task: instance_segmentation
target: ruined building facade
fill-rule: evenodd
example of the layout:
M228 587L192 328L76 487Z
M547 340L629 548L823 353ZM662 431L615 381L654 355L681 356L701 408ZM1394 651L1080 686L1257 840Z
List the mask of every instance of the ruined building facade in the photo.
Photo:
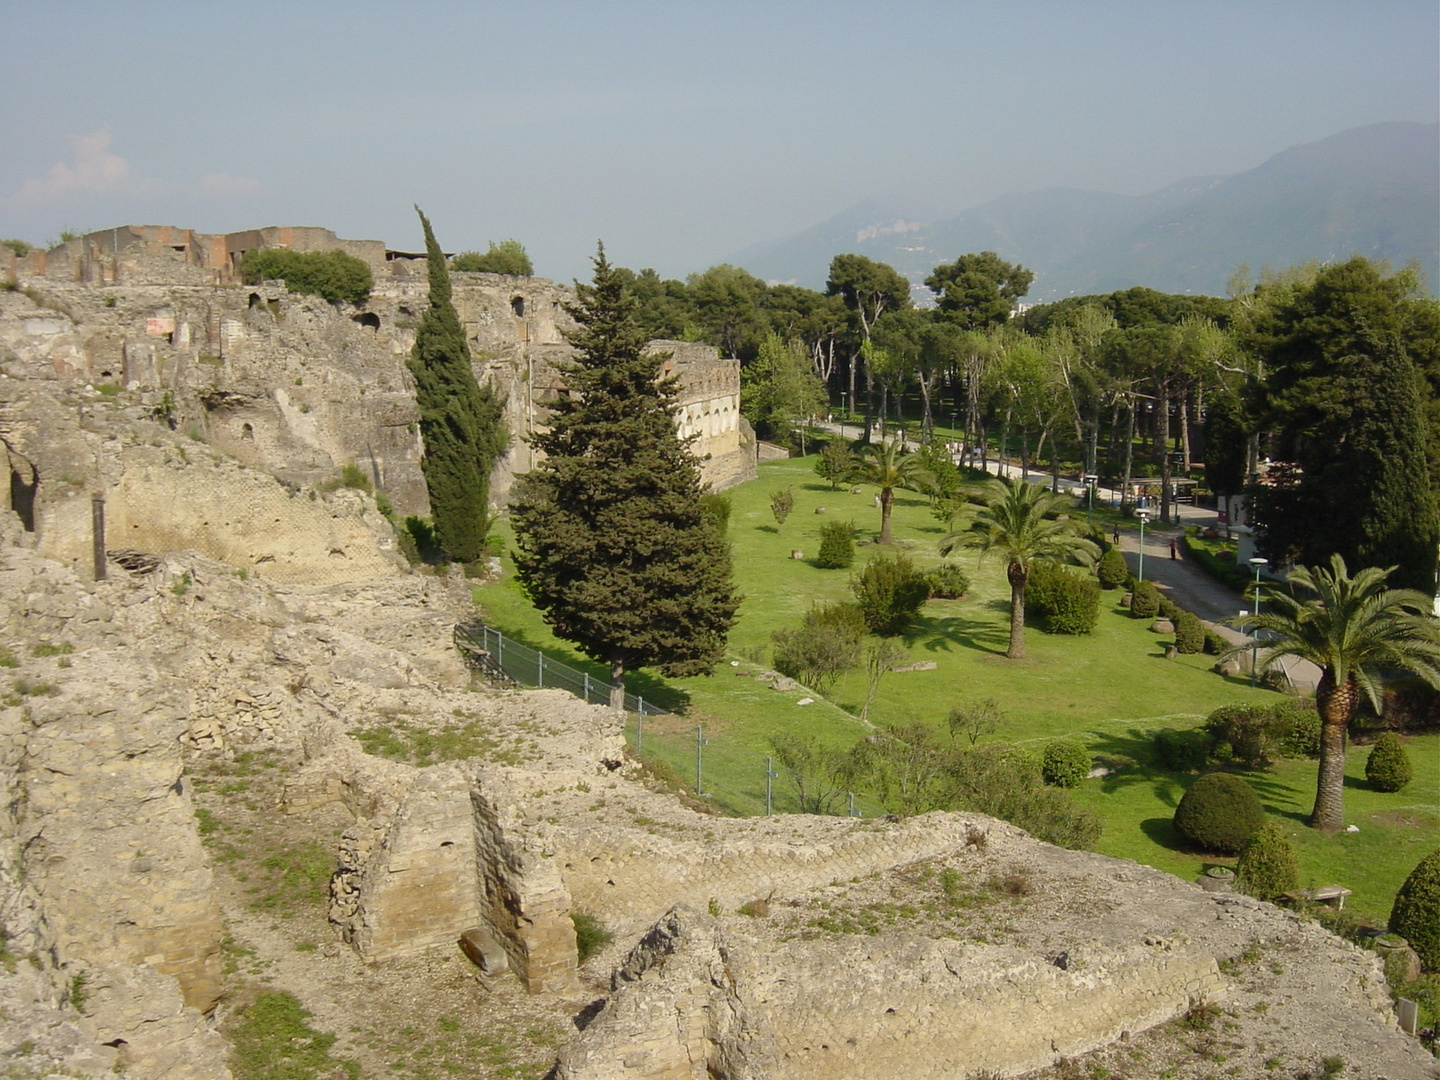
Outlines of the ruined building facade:
M429 295L424 257L388 249L380 241L347 241L319 228L272 228L208 235L173 227L131 226L95 232L22 257L0 248L0 280L14 283L0 303L0 372L101 389L104 407L138 408L245 465L263 469L294 488L332 481L347 464L359 467L401 516L428 514L412 380L405 366ZM549 404L563 391L572 290L540 278L456 273L453 298L469 337L477 377L504 395L511 443L492 480L492 498L503 505L514 476L535 464L527 435L544 424ZM657 343L672 354L664 369L679 382L678 427L702 462L702 478L717 491L755 476L755 439L739 411L739 364L706 345ZM105 474L107 462L44 449L46 431L22 416L0 433L10 504L36 532L88 534L88 495L115 495L124 478ZM358 307L291 293L280 283L240 284L237 266L246 251L269 245L304 251L343 250L369 263L376 283L368 303ZM81 560L80 540L58 546L42 538L46 550L71 563ZM154 508L136 505L127 511L147 521ZM198 545L217 559L225 553Z

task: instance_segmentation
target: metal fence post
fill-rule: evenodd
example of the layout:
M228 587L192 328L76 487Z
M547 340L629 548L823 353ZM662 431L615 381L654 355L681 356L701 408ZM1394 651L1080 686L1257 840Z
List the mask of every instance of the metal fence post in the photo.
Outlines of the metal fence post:
M696 796L702 798L705 794L702 781L703 777L702 769L703 763L703 747L709 742L703 736L703 724L696 727Z
M544 688L544 653L537 653L538 660L537 675L537 688Z
M643 711L637 711L637 718L636 749L637 756L641 753L643 742Z
M584 699L587 704L591 704L590 695L590 678L588 672L583 673Z
M767 756L765 760L766 767L765 778L765 791L766 817L771 816L773 808L772 803L772 783L773 779L778 777L778 773L773 770L771 757Z
M855 806L855 796L853 792L847 792L848 798L848 816L855 817L863 817L862 812Z

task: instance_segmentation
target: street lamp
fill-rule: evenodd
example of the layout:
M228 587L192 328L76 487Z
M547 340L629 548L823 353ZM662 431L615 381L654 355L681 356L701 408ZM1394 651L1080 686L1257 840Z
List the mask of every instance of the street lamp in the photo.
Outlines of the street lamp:
M847 401L847 392L841 390L840 395L842 399L842 404L840 424L840 436L843 442L845 436L844 430L845 418L848 411L846 403Z
M1084 474L1082 478L1087 490L1087 533L1092 527L1091 519L1093 511L1093 503L1095 487L1098 480L1098 476L1094 474Z
M1144 539L1145 526L1149 518L1149 511L1146 509L1140 509L1137 514L1140 523L1139 538L1139 552L1137 581L1143 581Z
M1256 556L1249 560L1255 574L1254 585L1255 615L1259 616L1261 605L1260 582L1260 575L1262 568L1268 564L1268 558ZM1252 662L1251 681L1252 687L1257 686L1258 666L1258 627L1252 634Z

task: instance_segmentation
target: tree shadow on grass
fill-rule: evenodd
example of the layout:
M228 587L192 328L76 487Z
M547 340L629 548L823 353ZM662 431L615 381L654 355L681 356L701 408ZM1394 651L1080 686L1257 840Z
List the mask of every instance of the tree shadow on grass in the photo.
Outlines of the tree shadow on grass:
M1175 831L1172 819L1168 817L1151 817L1140 822L1140 830L1156 845L1168 850L1184 854L1192 854L1182 837Z
M583 676L589 676L593 684L608 685L610 677L609 665L590 660L573 651L558 652L553 642L541 640L524 630L503 630L506 642L518 644L542 654L546 665L545 689L566 689L579 696L584 692ZM646 703L670 712L683 713L688 709L691 700L688 692L671 684L661 675L646 668L625 673L626 693L643 698ZM563 665L582 676L578 684L573 677L550 665Z
M927 615L918 616L902 638L908 648L919 648L932 653L949 653L961 648L994 654L1003 654L1008 646L1008 631L1003 627L997 627L992 621L970 618L962 614L939 617Z
M757 531L767 532L773 534L778 535L780 530L777 526L766 524L755 525Z

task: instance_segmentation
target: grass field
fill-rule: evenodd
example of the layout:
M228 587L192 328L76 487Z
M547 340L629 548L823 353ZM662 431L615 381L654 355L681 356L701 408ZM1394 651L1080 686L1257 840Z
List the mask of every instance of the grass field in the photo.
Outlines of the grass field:
M1118 607L1119 593L1104 593L1100 623L1093 635L1066 638L1027 628L1027 660L1006 660L1009 594L1000 561L958 560L973 583L967 596L957 601L930 601L903 643L914 661L934 661L935 669L887 674L868 715L872 724L944 723L952 705L995 698L1005 720L993 737L1028 744L1071 735L1122 767L1111 777L1084 782L1076 796L1106 823L1097 849L1192 878L1210 863L1179 851L1168 820L1190 778L1149 766L1150 735L1159 728L1193 726L1221 704L1276 701L1279 695L1212 673L1208 656L1163 657L1165 641ZM820 523L836 519L854 521L860 541L855 568L876 553L880 519L873 486L835 492L813 472L813 457L765 464L759 480L729 491L736 585L745 596L730 640L731 662L709 677L670 681L642 671L629 680L630 688L678 715L647 721L645 748L670 762L678 776L694 785L697 725L703 725L704 786L720 807L732 813L764 812L764 759L772 732L797 731L835 745L850 745L868 729L857 717L866 689L863 671L842 677L827 701L801 706L797 693L780 693L746 675L767 662L772 631L795 626L810 604L850 598L848 571L818 569L808 561L818 549ZM1399 795L1378 795L1363 787L1364 750L1351 752L1347 806L1361 833L1326 838L1299 824L1313 799L1315 762L1284 762L1269 772L1247 777L1298 842L1306 881L1350 886L1357 910L1382 917L1405 874L1433 847L1440 829L1440 735L1410 740L1417 779ZM503 581L475 589L486 620L507 635L604 679L606 672L554 637L517 588L507 556ZM899 491L892 524L899 548L923 566L940 562L935 544L944 533L923 498ZM788 485L794 492L794 512L778 527L770 510L769 494ZM788 788L775 780L776 808L787 808Z

